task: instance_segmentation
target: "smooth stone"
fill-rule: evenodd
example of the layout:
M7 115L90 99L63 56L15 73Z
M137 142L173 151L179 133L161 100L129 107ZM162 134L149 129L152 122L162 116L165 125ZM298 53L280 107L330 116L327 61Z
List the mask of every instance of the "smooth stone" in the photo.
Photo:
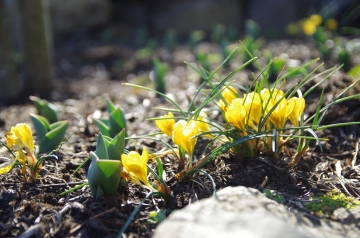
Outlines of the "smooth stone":
M228 187L219 191L216 197L207 198L191 204L180 210L174 212L156 228L153 237L155 238L170 237L177 238L200 237L239 237L256 238L265 237L269 238L282 237L302 238L309 237L330 237L334 238L341 237L360 237L359 229L354 225L345 225L340 223L329 221L324 221L314 216L291 209L268 198L256 189L243 187Z

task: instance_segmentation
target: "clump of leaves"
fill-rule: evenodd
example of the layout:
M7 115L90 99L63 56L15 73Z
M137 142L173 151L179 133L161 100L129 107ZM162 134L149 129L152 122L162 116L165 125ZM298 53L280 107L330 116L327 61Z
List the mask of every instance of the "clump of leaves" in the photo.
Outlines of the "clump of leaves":
M165 77L167 70L167 66L158 59L156 57L153 61L154 68L153 66L154 78L155 90L164 94L166 93L166 88Z
M279 193L275 190L265 189L263 190L263 194L267 196L269 198L279 203L283 203L286 202L285 198Z
M92 119L97 126L100 131L102 135L112 138L113 138L124 129L126 129L126 121L125 116L123 111L120 107L116 107L110 99L106 99L107 105L107 109L109 114L109 118L94 118Z
M196 30L198 31L194 31L189 35L188 44L191 51L194 52L196 46L203 40L204 40L205 36L205 32L200 30Z
M358 199L351 197L346 196L344 193L340 193L335 191L333 192L319 196L315 196L311 198L312 202L305 204L305 207L311 211L318 213L320 215L331 215L336 209L341 208L350 209L360 205L360 201Z
M148 220L146 220L150 223L154 223L157 224L163 221L164 219L165 221L166 215L166 210L164 209L158 209L160 210L150 212L148 215Z
M59 121L58 110L58 108L53 104L44 99L41 99L35 96L30 96L30 100L32 101L34 105L37 110L38 114L44 117L48 120L49 123L54 123L58 121Z
M119 184L121 178L122 168L121 157L124 152L125 142L125 130L123 130L113 138L108 137L101 134L97 135L96 140L96 151L90 153L92 161L89 168L88 174L88 178L90 189L92 194L95 198L99 198L105 194L114 194Z
M66 131L68 127L68 123L66 120L62 121L58 121L50 124L46 118L39 115L34 114L30 113L30 116L35 129L36 133L39 143L39 151L40 153L44 152L48 152L53 150L57 148L60 144L64 138Z
M169 50L173 50L177 44L178 39L177 32L175 29L171 28L166 31L164 36L163 39L163 43L165 47Z

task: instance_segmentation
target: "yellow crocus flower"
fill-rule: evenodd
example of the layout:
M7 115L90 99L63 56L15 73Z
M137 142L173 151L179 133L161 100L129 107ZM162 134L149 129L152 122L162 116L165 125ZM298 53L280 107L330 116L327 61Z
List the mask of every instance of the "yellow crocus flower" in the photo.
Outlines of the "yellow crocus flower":
M210 131L210 127L209 122L207 115L204 111L201 111L198 117L197 118L196 122L198 129L199 132L208 132ZM206 135L209 136L211 135Z
M237 98L238 93L237 89L233 86L227 86L222 92L221 94L223 98L224 98L226 102L220 99L217 104L224 112L227 104L232 103L230 102L236 98Z
M284 92L281 90L275 88L268 90L270 89L264 88L266 89L262 89L260 93L261 99L262 102L264 107L265 107L269 99L270 98L274 98L278 96L284 96ZM266 109L265 110L266 112Z
M280 97L284 97L284 92L281 90L276 89L274 88L270 90L266 88L265 87L260 93L262 104L263 110L264 108L265 115L270 111L274 104L274 99L277 97L282 98ZM273 100L270 100L271 99Z
M269 105L268 103L268 108L270 111L279 100L280 102L272 112L270 115L269 119L277 129L280 129L285 125L286 121L289 117L293 110L295 105L295 101L290 101L286 100L283 96L278 96L274 98L270 98Z
M173 113L169 112L160 118L167 118L169 119L165 119L155 120L155 122L156 126L160 129L159 130L170 137L172 136L173 127L175 123L175 121Z
M199 131L196 121L193 121L187 122L184 120L180 120L174 125L173 130L172 139L174 143L181 147L187 152L190 157L192 157L193 152L195 145L197 141L197 138L191 138L197 135L198 135Z
M31 130L30 126L24 123L19 123L8 132L5 135L9 149L15 151L16 157L17 160L22 163L21 173L25 173L26 169L25 162L27 162L29 166L31 173L31 178L35 180L36 178L36 174L40 171L42 166L40 165L35 169L37 161L36 157L34 155L35 148ZM0 173L4 171L4 173L10 171L11 169L2 167L2 170L0 170ZM8 164L8 166L15 164L15 162Z
M132 151L127 154L122 154L121 156L121 160L129 179L133 182L138 185L142 185L139 181L139 180L147 187L151 190L153 190L153 189L149 182L147 178L148 171L147 167L147 163L149 159L149 155L147 150L144 147L143 150L141 157L138 152L134 151Z
M262 112L262 108L261 99L259 94L255 92L252 92L245 95L244 96L244 105L246 109L247 113L250 113L250 118L249 125L253 127L254 127L254 123L257 124L259 124Z
M223 90L222 95L226 101L230 103L231 101L237 97L238 93L237 89L233 86L228 86Z
M288 99L288 104L292 104L290 103L294 102L294 107L290 115L289 114L289 118L291 122L295 127L299 126L299 118L300 116L303 112L305 108L305 99L303 98L291 97L293 98Z
M231 103L226 109L225 113L225 117L227 121L235 127L241 130L245 133L245 127L247 123L247 111L242 98L235 98Z

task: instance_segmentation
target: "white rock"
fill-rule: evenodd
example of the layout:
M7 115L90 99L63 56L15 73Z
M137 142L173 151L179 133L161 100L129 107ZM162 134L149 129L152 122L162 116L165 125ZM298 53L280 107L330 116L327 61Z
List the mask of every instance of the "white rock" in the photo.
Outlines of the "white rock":
M283 205L269 199L259 191L255 189L243 187L228 187L218 192L218 198L213 197L201 200L173 213L157 227L153 236L155 238L169 237L176 238L203 237L236 237L257 238L264 237L268 238L283 237L301 238L310 237L359 237L359 230L354 226L343 225L335 222L326 222L315 217L309 217L295 210L289 210Z

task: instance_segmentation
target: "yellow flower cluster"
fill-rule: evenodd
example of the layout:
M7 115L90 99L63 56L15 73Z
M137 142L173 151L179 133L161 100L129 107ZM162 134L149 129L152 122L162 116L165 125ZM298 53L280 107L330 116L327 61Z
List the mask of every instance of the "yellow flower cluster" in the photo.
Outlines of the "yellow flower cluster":
M160 131L167 135L171 137L174 143L181 147L188 153L191 158L197 139L195 136L202 132L206 132L210 131L210 127L206 113L202 112L199 115L196 120L184 121L186 120L180 120L177 122L175 122L174 115L170 112L154 121L156 125Z
M7 145L9 149L13 151L16 156L16 158L10 161L10 163L3 164L0 168L0 175L9 172L12 168L14 164L18 161L22 164L21 173L25 175L26 169L25 163L27 162L28 166L30 169L30 180L36 180L36 174L41 170L42 166L40 165L36 166L37 160L34 154L35 149L32 134L31 128L27 124L23 123L18 123L15 127L11 127L11 130L5 134Z
M322 17L321 16L317 14L314 14L309 17L310 18L305 19L302 23L303 32L307 35L309 36L313 35L316 31L316 28L320 25L322 21Z
M175 144L182 147L190 156L190 165L192 155L197 139L195 136L201 132L205 132L210 130L208 122L207 115L202 111L196 120L192 120L188 121L182 120L175 122L174 115L170 112L155 121L156 126L165 134L171 137ZM127 180L131 180L135 184L145 186L151 190L155 190L154 189L147 179L148 170L147 168L147 164L150 157L148 151L144 148L141 156L137 151L132 151L127 154L122 154L121 159L122 163L124 167L123 169L122 176Z
M318 14L314 14L309 17L301 20L298 22L293 22L288 24L286 28L288 34L293 35L304 34L308 36L312 36L316 31L318 27L322 25L326 27L327 29L331 31L335 31L338 27L338 23L336 19L332 18L325 19L323 20L322 16Z
M245 134L248 126L256 130L261 118L269 113L270 113L268 121L271 122L276 129L282 129L288 119L289 119L294 126L299 126L299 118L305 108L305 100L302 98L294 97L286 99L283 91L276 89L263 89L260 93L252 92L244 95L243 97L230 100L224 92L222 95L225 99L230 101L229 105L222 108L227 122L239 129Z

